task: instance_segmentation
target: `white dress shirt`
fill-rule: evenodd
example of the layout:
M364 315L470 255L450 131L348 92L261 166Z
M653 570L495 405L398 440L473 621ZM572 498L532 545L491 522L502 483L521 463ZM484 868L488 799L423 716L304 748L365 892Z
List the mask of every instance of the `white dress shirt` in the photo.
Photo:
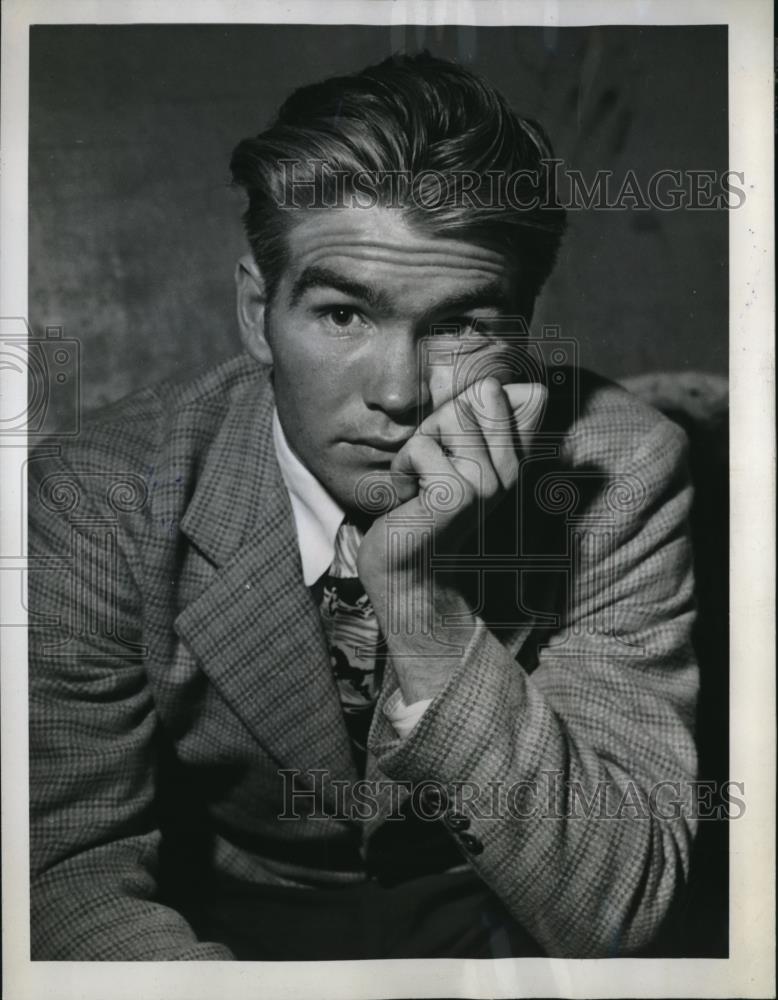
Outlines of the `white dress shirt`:
M293 452L286 438L276 410L274 411L272 424L274 446L282 477L290 499L296 530L305 585L311 587L326 573L333 561L337 534L346 513ZM399 688L386 701L384 711L399 737L405 738L419 721L432 699L425 699L406 706ZM348 567L350 575L357 576L356 558L353 566Z

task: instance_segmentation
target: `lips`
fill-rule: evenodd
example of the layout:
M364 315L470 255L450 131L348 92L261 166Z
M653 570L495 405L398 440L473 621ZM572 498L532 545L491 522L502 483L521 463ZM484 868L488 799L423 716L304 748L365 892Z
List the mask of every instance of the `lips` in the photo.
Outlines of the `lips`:
M352 442L354 444L368 447L379 451L395 453L399 451L411 436L407 435L399 438L394 438L378 436L363 437Z

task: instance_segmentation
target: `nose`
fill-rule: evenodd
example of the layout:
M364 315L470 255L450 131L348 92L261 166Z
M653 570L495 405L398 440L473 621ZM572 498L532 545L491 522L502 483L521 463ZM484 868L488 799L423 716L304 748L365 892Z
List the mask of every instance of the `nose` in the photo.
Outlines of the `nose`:
M387 331L375 340L374 347L366 361L366 369L363 381L363 397L368 409L381 411L397 423L416 426L423 418L429 407L431 397L426 368L420 353L421 347L412 331Z

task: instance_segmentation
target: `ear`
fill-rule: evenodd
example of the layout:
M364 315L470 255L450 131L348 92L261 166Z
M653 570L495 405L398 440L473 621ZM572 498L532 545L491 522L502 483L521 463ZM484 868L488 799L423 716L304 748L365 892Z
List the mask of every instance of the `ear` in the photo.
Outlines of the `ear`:
M237 296L237 317L242 341L245 348L254 358L264 364L272 364L272 352L265 335L265 311L266 301L264 280L252 255L247 253L238 260L235 270L235 277Z

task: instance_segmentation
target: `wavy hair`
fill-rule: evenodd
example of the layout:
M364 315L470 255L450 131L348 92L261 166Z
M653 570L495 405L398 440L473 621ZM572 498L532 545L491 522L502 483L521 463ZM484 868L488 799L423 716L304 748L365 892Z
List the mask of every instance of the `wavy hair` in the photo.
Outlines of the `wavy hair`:
M515 262L521 303L530 315L535 298L553 268L565 227L565 213L555 194L552 145L539 123L514 113L496 89L469 71L425 52L416 56L395 56L352 75L335 77L298 89L285 101L270 128L238 143L230 162L233 184L244 188L249 202L243 218L247 238L271 299L288 260L285 237L297 211L340 204L338 198L373 177L377 196L371 204L393 205L405 213L407 223L427 234L464 239L504 252ZM402 179L405 185L382 183L388 178Z

